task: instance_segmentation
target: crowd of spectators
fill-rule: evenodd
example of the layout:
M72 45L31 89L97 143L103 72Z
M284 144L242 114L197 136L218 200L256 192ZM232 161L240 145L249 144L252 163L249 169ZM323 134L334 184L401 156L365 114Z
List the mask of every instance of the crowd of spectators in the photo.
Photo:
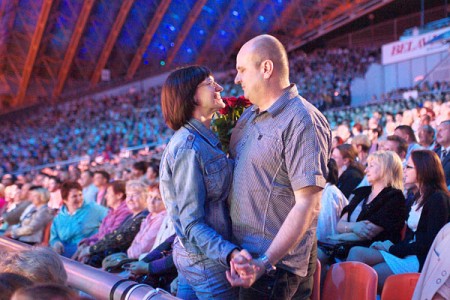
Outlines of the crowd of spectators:
M167 220L163 205L154 203L160 197L158 188L158 166L160 155L172 133L162 121L160 101L160 87L154 87L144 93L132 92L124 95L107 97L97 100L83 99L37 108L32 115L4 121L0 129L0 140L3 146L0 150L0 198L1 230L5 235L30 244L48 243L57 253L106 270L114 270L122 266L110 262L128 263L132 260L141 260L127 265L123 275L169 289L170 280L177 275L170 255L173 238L173 229ZM380 150L393 150L399 154L404 164L414 149L427 149L439 152L442 147L450 147L440 143L436 136L437 129L442 122L450 120L450 82L423 83L413 88L419 92L418 98L403 99L404 88L373 99L365 107L350 107L350 87L352 79L365 73L370 63L379 60L377 51L366 49L335 49L331 50L318 50L311 54L297 52L291 62L292 81L298 84L300 94L317 106L330 108L324 112L333 130L335 179L329 178L329 185L334 185L333 198L340 202L339 206L327 205L322 207L343 207L354 194L355 189L368 184L363 171L373 154ZM233 83L235 71L231 71L216 80L224 83L223 96L242 94L242 90ZM13 172L25 168L77 158L82 157L77 163L21 173ZM154 146L124 153L120 149L154 143ZM340 212L334 212L335 228L347 231L347 226L339 223ZM170 279L150 274L161 270L170 270ZM151 240L143 239L140 230L153 231ZM47 241L44 232L47 225L51 224L51 234ZM94 217L80 214L84 211L88 212L99 211ZM390 142L400 144L395 150L388 146ZM11 272L4 266L0 265L0 272ZM86 230L78 230L78 224L86 225ZM168 255L160 258L162 248ZM407 198L409 190L405 185L404 193ZM68 231L70 221L75 225ZM450 176L446 170L447 184Z
M160 94L161 86L156 86L145 92L131 91L125 95L105 97L97 100L87 99L80 99L53 105L42 105L26 115L19 113L17 118L4 119L0 128L0 143L8 146L0 148L0 172L11 172L31 167L82 157L96 158L106 161L113 159L124 148L153 143L164 144L173 133L162 121L160 102ZM350 87L352 79L365 73L369 64L380 60L378 51L367 49L332 49L330 50L317 50L309 54L299 51L292 53L291 66L292 81L298 84L300 94L317 106L335 107L350 104ZM231 70L216 80L224 86L223 96L234 96L243 95L240 86L234 84L235 71Z

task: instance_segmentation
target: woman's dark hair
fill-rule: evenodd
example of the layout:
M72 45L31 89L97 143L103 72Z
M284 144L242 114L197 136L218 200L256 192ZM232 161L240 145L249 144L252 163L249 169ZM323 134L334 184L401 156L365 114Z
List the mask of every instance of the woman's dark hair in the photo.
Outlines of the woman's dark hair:
M338 169L336 161L332 158L331 157L327 165L328 169L328 175L326 181L331 184L334 185L336 185L338 181Z
M435 152L428 150L416 150L411 153L411 158L414 164L416 171L417 180L422 199L419 207L423 206L429 198L430 195L437 191L441 191L448 195L449 193L446 184L444 172L441 162L439 158Z
M350 166L359 170L364 173L364 168L361 164L357 162L357 156L358 154L355 148L350 144L343 144L337 146L336 149L338 149L344 159L347 158L349 161L349 166Z
M115 195L116 194L122 193L122 200L125 200L126 198L126 185L125 181L117 180L113 182L107 185L109 186L107 187L111 187Z
M70 190L75 189L81 191L82 191L82 187L81 186L78 182L72 181L65 181L61 186L60 193L61 191L61 197L63 200L67 200Z
M177 69L170 74L163 85L161 94L162 110L163 116L167 125L173 130L177 130L187 123L192 116L196 103L194 96L197 88L199 84L211 75L211 71L207 67L201 66L189 66Z

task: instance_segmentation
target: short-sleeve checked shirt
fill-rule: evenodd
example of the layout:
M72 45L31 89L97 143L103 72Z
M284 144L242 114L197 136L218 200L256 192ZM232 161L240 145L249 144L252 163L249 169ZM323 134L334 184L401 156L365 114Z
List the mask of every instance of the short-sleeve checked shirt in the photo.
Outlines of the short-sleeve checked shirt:
M308 186L324 187L326 183L327 165L331 150L331 131L327 120L316 108L300 96L295 85L291 85L279 99L267 111L259 112L255 105L244 112L233 131L230 146L231 155L235 160L235 167L231 193L229 197L234 237L237 243L254 255L261 255L268 249L295 202L294 192ZM310 252L315 239L316 222L313 222L298 245L276 265L300 276L306 276Z

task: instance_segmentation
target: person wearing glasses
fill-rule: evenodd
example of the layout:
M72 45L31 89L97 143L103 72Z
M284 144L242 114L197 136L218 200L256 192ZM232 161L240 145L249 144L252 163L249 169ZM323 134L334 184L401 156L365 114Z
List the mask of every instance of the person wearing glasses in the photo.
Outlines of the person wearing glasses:
M175 131L162 156L160 172L160 191L168 213L172 219L177 237L174 243L173 256L178 272L178 290L177 297L184 299L235 299L238 291L230 285L226 278L225 272L229 269L230 260L240 257L243 261L248 259L247 253L241 254L239 247L231 242L231 220L226 200L231 186L233 165L221 148L221 144L216 136L210 129L211 121L214 114L225 106L220 94L223 89L214 79L209 69L202 66L188 66L173 71L168 77L162 88L162 111L166 124Z
M420 272L423 267L427 254L439 230L450 221L450 196L446 186L444 172L438 156L431 150L417 150L412 152L404 168L404 182L417 185L420 195L411 208L407 222L407 229L405 237L402 241L398 242L389 239L373 243L369 248L357 247L351 249L347 260L363 262L373 267L378 274L378 287L380 292L387 277L391 275L414 272Z

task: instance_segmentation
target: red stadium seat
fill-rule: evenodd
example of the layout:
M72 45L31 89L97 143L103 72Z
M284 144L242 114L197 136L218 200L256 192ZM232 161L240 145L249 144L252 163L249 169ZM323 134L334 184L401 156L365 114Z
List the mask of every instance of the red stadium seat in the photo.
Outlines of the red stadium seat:
M343 262L332 265L327 273L324 285L322 296L322 300L375 300L377 293L377 286L378 276L374 269L364 263L356 262Z

